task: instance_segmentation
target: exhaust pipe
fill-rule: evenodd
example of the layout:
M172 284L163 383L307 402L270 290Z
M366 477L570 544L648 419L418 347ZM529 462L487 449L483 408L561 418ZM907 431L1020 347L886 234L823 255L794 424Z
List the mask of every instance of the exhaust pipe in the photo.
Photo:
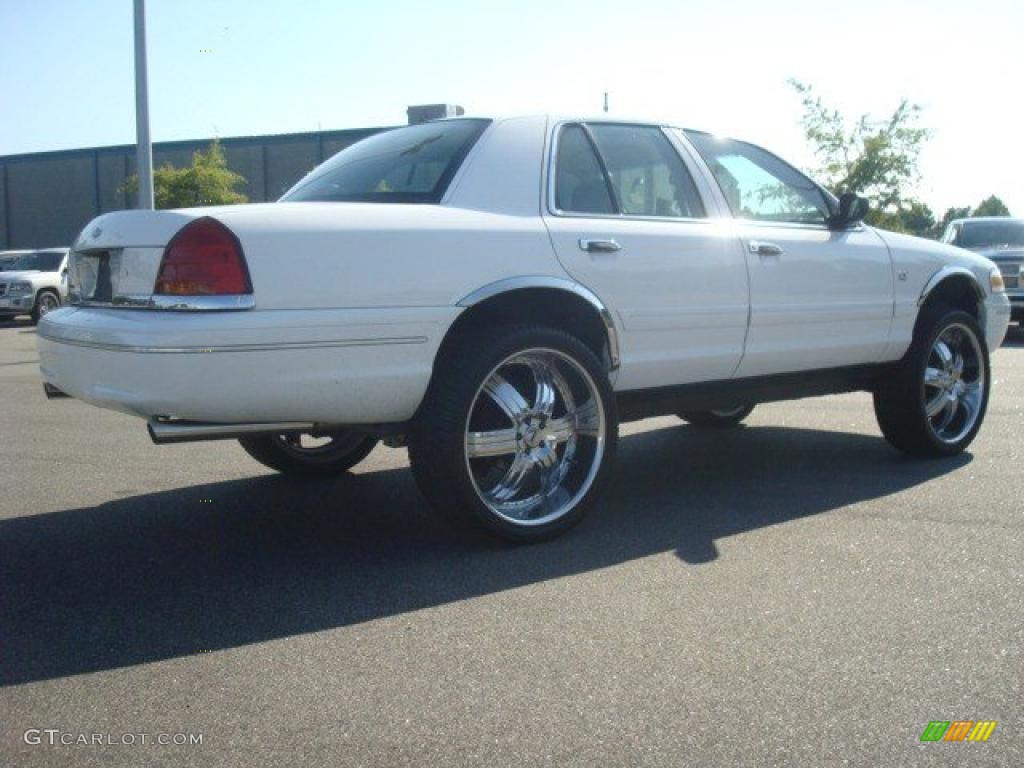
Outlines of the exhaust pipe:
M227 424L156 418L150 418L147 424L147 429L153 442L159 445L210 440L231 439L259 434L278 434L290 432L305 432L314 430L317 424L306 422L257 423Z
M43 384L44 393L47 399L58 399L69 398L72 397L55 386L45 381Z

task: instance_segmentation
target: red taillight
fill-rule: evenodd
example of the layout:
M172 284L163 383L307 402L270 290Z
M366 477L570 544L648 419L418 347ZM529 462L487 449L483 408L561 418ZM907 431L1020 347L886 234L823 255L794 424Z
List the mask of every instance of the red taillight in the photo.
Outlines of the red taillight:
M252 294L252 287L241 246L236 237L221 223L209 216L192 221L178 232L165 248L153 293L160 295L227 295Z

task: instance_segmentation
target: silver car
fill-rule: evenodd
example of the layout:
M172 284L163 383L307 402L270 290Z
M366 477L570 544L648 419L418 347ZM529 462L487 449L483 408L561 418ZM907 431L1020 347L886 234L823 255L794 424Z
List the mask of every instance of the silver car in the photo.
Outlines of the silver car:
M941 239L945 242L971 250L995 262L1001 271L1012 308L1012 321L1024 322L1024 219L1005 217L978 217L952 220Z
M19 257L10 267L0 274L0 317L8 319L17 315L30 315L35 324L50 311L60 307L67 298L68 248L49 248L29 252Z

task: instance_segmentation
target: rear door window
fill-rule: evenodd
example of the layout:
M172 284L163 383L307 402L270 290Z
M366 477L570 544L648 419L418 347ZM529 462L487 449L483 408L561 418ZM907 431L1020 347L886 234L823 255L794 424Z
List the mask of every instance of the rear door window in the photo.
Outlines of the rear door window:
M704 218L705 211L693 180L678 154L659 127L598 123L589 126L608 173L623 215L668 218Z
M567 213L667 218L702 218L706 216L704 206L691 176L675 149L659 127L622 124L591 123L566 125L559 134L555 179L555 209Z
M592 143L581 125L569 125L562 130L559 139L556 163L556 198L555 205L558 210L581 214L609 215L617 213L617 207L611 196L611 190Z

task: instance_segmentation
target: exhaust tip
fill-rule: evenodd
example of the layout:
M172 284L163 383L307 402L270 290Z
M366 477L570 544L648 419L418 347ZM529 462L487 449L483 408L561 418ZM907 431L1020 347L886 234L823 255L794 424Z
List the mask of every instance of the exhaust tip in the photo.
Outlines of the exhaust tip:
M233 439L250 435L308 431L317 427L314 423L308 422L254 423L219 423L199 422L161 417L152 417L147 422L147 430L152 441L159 445L210 440Z
M46 398L51 400L56 399L70 398L71 396L66 393L55 386L47 382L43 382L43 387Z

